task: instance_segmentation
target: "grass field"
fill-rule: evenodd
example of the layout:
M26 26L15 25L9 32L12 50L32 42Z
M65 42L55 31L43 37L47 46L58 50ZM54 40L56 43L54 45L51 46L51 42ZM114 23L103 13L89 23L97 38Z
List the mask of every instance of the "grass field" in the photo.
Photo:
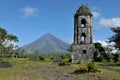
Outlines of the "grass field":
M120 80L120 66L111 66L103 67L105 66L98 68L102 71L99 73L94 73L78 74L73 74L73 72L80 66L77 64L73 64L66 66L58 66L58 65L53 63L53 62L49 60L41 61L31 61L28 59L23 59L19 58L17 59L13 58L15 59L9 59L10 63L11 61L13 65L13 67L9 68L0 68L0 80Z

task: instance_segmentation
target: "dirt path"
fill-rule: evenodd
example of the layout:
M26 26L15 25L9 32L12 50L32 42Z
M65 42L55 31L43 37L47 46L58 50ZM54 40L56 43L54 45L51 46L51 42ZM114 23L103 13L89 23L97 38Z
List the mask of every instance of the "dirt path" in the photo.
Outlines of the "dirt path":
M101 68L113 71L120 73L120 69L116 69L112 68L109 66L101 66Z
M59 68L54 65L49 65L45 66L42 66L43 69L41 70L43 70L42 73L41 73L45 80L87 80L85 79L73 76L71 73L75 70L73 69L63 68Z
M73 69L66 67L63 68L62 66L61 68L55 65L50 64L48 65L41 66L40 73L41 71L41 75L44 79L45 80L98 80L100 79L96 79L93 77L88 76L87 78L80 77L79 75L71 74L76 70L74 69ZM103 79L101 80L106 80L104 79Z

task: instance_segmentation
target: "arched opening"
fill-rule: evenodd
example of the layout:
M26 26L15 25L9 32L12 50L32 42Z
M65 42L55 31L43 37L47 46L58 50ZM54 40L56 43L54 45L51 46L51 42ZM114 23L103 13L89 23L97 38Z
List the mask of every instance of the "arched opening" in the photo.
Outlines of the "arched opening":
M81 43L85 43L86 36L85 33L82 33L81 36Z
M85 50L83 50L83 53L86 54L88 52Z
M81 21L80 27L85 27L86 25L86 21L87 20L83 19Z

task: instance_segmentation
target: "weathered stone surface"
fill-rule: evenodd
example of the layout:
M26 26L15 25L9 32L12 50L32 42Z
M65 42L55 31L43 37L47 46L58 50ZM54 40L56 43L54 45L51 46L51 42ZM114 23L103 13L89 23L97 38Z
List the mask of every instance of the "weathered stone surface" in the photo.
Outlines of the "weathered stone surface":
M74 17L74 42L71 46L71 50L70 50L72 55L71 58L72 58L72 62L77 62L88 61L92 61L93 59L95 50L93 42L93 34L92 19L92 15L88 7L84 5L82 5L77 11L77 12Z
M89 61L93 61L94 53L95 49L94 51L94 44L82 44L80 45L72 45L72 55L71 59L72 57L72 62L76 62Z

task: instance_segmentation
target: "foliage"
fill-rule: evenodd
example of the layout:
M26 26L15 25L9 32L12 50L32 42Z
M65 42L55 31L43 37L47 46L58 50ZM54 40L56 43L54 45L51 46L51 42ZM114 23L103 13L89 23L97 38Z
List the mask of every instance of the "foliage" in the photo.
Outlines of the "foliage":
M43 60L45 59L41 56L39 56L39 60Z
M10 34L4 29L0 27L0 56L1 58L8 57L8 56L11 57L13 57L11 56L15 53L15 49L18 47L15 45L15 42L18 42L18 37L12 34Z
M105 52L104 48L103 48L101 43L97 42L95 43L94 44L95 48L99 50L100 53L104 53Z
M35 51L35 53L33 53L33 56L39 57L41 53L39 52L41 51Z
M59 62L59 66L71 65L70 64L68 59L64 59Z
M114 47L119 49L120 51L120 27L116 27L118 28L111 28L111 29L114 33L114 35L107 39L110 41L108 41L109 43L114 42L114 44L115 42Z
M27 51L26 50L22 50L20 54L21 56L21 58L26 58L27 56Z
M94 64L96 63L91 62L87 64L88 72L96 72L97 70L97 65Z
M119 55L120 54L117 53L113 54L115 56L113 58L115 63L119 61Z
M70 58L70 54L62 54L60 57L63 59L69 59Z
M94 61L101 62L103 59L102 53L103 55L105 52L104 48L103 48L101 43L97 42L95 44L94 42L95 50L96 48L94 55Z
M85 63L87 62L82 62L81 64L80 62L79 69L75 70L74 74L75 73L80 74L92 72L97 72L98 70L98 66L93 62Z
M78 68L79 64L72 64L69 66L56 66L56 64L51 63L51 61L47 60L49 61L44 60L46 61L31 61L26 58L12 58L8 60L13 63L13 67L9 68L5 69L7 68L0 68L0 80L46 80L53 79L58 80L59 77L59 79L74 80L72 79L77 80L77 79L84 80L89 80L87 79L96 80L119 80L120 78L120 73L119 73L115 71L110 70L102 68L103 67L100 67L101 73L91 73L75 75L76 74L71 74L71 71L73 71ZM120 62L118 67L117 65L117 69L116 66L108 66L111 67L115 67L119 72L120 68ZM103 61L102 63L99 64L102 64L103 63L104 65ZM113 64L117 64L119 63L115 63ZM66 78L63 77L66 76Z
M98 42L94 43L94 45L96 49L100 49L102 46L102 44Z
M53 55L54 56L50 56L50 60L56 61L57 60L57 56Z
M35 60L33 61L40 60L44 60L44 57L42 57L40 51L37 51L31 55L30 60Z
M102 62L103 60L103 56L101 55L97 58L97 62Z
M57 60L59 61L59 66L71 65L70 64L70 54L63 54L59 56Z
M109 62L110 62L111 56L110 58L110 53L106 53L102 54L102 55L104 59L105 60Z

